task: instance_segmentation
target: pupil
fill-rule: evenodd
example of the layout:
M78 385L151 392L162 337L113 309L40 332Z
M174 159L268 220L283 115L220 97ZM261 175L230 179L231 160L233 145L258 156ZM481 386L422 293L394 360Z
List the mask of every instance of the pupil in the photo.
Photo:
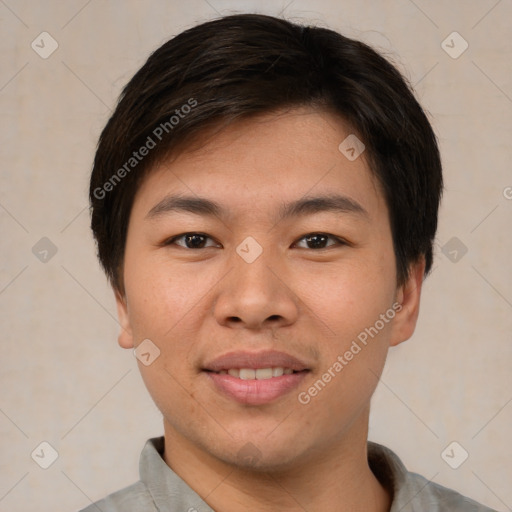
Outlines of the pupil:
M204 236L195 234L193 235L187 235L186 240L187 247L188 245L192 246L192 248L199 248L203 246L204 244Z
M306 238L308 244L314 248L323 247L327 238L325 235L313 235Z

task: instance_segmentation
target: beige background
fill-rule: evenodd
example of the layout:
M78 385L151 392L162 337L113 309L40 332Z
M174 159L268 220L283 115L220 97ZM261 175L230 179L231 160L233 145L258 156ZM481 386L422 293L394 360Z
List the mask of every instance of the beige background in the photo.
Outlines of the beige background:
M113 297L95 259L94 248L88 226L87 186L96 140L122 87L152 50L176 33L198 22L226 13L258 11L327 25L380 47L400 65L415 86L419 99L429 111L442 147L446 186L438 236L435 270L425 283L421 316L414 338L390 352L388 363L373 401L370 438L394 448L411 470L470 496L499 511L512 510L512 451L510 440L512 413L512 250L512 183L511 154L512 124L512 3L506 0L454 1L394 0L378 2L356 0L234 1L214 0L162 1L46 1L0 0L1 189L0 194L1 263L0 274L1 360L0 428L0 512L35 511L71 512L137 479L138 456L145 439L162 433L160 417L141 382L133 355L116 346L117 325ZM35 463L30 454L44 440L58 450L59 458L45 471ZM440 453L455 440L469 453L469 457L456 471L447 465ZM48 31L60 46L48 59L42 59L30 46L42 31ZM440 43L455 30L470 44L467 50L455 60L444 51ZM455 236L469 249L464 256L454 263L440 249ZM45 264L31 250L42 237L48 237L58 250Z

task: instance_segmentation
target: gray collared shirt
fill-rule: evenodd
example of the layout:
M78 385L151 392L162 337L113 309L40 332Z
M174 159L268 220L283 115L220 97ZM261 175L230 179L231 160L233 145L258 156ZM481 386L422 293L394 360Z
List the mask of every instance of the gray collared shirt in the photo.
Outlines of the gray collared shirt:
M81 512L214 512L163 460L164 437L149 439L141 454L139 467L140 471L140 481L126 488L116 492L82 510ZM368 441L368 456L369 464L374 474L385 487L393 490L393 499L390 512L445 512L449 511L472 512L496 512L454 491L429 481L420 475L409 472L395 453L384 446Z

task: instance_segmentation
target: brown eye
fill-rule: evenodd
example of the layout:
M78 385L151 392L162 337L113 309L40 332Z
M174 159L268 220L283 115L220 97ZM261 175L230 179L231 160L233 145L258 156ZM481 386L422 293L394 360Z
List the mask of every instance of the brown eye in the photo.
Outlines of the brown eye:
M321 233L313 233L305 236L300 239L295 245L297 245L302 242L306 243L306 247L302 247L300 248L315 249L323 249L329 247L333 245L341 245L345 243L339 238L332 235ZM327 243L329 239L334 240L334 243L328 244Z
M219 245L214 242L213 245L206 245L208 240L210 240L213 242L212 238L205 234L199 233L186 233L181 235L174 237L166 242L165 245L177 245L189 249L200 249Z

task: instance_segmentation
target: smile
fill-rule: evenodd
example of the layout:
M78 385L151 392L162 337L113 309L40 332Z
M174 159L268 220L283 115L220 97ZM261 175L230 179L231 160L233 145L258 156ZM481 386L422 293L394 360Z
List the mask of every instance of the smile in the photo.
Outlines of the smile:
M214 393L244 405L262 405L270 403L290 393L293 389L297 388L304 378L311 370L311 364L291 354L274 350L265 350L257 352L237 351L226 353L206 363L202 368L202 374L208 378L208 384Z
M267 368L260 368L256 369L248 368L234 368L226 370L222 370L216 373L223 375L227 375L244 380L265 380L277 377L281 377L283 375L290 375L294 373L294 369L281 367L269 367Z

